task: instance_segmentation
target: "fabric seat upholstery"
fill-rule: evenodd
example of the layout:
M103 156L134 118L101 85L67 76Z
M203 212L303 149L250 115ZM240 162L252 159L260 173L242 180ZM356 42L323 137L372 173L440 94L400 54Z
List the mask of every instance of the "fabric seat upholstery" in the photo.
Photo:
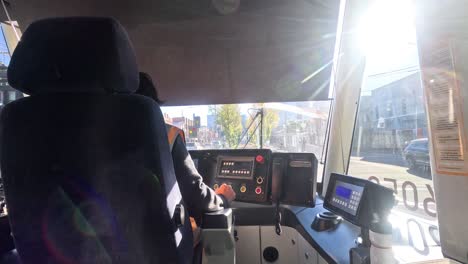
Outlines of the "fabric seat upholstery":
M182 200L174 173L163 117L158 105L149 98L132 94L138 88L138 70L134 53L126 32L118 22L109 18L75 18L44 19L31 24L25 32L13 55L8 71L9 82L15 88L31 96L7 104L0 117L0 163L11 227L17 251L23 263L190 263L192 256L192 236L189 224L176 225L175 208ZM189 222L185 213L185 223Z

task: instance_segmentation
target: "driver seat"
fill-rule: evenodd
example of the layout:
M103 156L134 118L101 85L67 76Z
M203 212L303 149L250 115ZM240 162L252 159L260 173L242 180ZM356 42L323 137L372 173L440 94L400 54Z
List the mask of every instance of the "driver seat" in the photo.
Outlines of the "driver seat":
M10 103L3 110L0 117L0 163L12 233L18 254L23 263L189 263L192 258L192 235L188 218L174 173L163 116L158 105L151 99L135 94L139 80L135 54L126 32L116 20L108 18L73 17L46 19L32 23L24 33L12 57L8 72L9 85L31 96Z

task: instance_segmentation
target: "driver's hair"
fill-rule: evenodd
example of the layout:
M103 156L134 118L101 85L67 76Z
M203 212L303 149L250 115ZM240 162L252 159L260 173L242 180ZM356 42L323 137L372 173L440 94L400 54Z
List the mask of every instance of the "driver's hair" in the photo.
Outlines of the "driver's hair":
M157 102L160 105L164 103L165 102L159 99L157 90L155 85L151 77L148 73L143 72L139 72L139 87L136 92L136 94L138 94L146 96L151 98Z

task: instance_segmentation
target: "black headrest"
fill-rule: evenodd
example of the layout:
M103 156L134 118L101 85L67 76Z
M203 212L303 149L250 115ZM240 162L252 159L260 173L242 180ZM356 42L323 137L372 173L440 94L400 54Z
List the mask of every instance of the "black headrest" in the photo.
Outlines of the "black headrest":
M8 79L11 86L27 94L37 94L62 92L83 93L133 93L138 89L139 76L136 58L132 45L124 28L119 22L111 18L83 17L70 17L68 18L55 18L36 21L27 28L13 54L8 70Z

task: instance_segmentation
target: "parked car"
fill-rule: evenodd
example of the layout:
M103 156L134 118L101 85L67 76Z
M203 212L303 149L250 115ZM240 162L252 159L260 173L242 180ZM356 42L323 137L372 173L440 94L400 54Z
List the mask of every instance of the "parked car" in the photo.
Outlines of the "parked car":
M406 161L410 169L425 168L430 168L429 146L429 142L427 138L412 140L404 150L403 154Z

